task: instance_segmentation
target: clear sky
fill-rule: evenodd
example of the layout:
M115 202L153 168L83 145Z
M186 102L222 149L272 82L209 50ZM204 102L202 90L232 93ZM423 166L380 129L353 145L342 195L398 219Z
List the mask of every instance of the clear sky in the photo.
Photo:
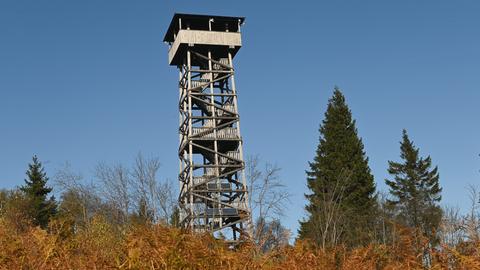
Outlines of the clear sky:
M307 162L313 158L318 140L318 128L335 84L343 90L357 123L379 190L385 190L387 160L399 160L399 143L402 128L407 129L423 155L431 155L440 172L443 189L443 204L467 208L468 204L465 188L468 184L478 184L480 177L480 105L480 1L465 1L414 0L342 1L242 1L208 0L129 1L1 0L0 5L0 189L22 185L27 164L35 153L43 161L50 176L67 160L88 179L98 161L130 163L139 150L148 156L159 156L163 166L160 171L163 179L176 179L178 164L176 152L178 143L177 70L167 65L167 46L162 43L162 38L174 12L245 16L247 21L243 29L243 46L236 58L239 104L246 155L258 154L265 160L282 166L281 177L293 196L282 222L295 231L304 212Z

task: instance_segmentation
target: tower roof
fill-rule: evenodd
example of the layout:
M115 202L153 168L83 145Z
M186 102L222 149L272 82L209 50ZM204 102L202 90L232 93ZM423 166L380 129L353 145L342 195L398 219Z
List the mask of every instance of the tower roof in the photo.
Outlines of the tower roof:
M238 25L243 23L246 17L215 16L217 15L207 15L191 14L175 13L173 17L166 33L164 37L164 42L174 42L174 33L179 30L179 19L183 20L182 21L182 27L184 30L186 25L189 25L192 30L208 30L208 23L210 19L214 20L216 24L221 24L225 25L228 24L229 31L234 32L238 31Z

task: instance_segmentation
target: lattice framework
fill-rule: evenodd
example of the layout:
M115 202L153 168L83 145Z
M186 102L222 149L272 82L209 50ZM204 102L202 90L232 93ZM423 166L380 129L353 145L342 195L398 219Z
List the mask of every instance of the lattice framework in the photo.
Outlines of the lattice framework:
M241 241L243 237L248 237L248 233L251 222L248 201L248 191L245 179L242 139L240 133L240 126L232 57L232 53L227 50L224 55L213 56L211 51L196 51L194 47L188 47L183 64L179 66L179 138L180 144L179 148L180 170L179 176L180 186L179 200L181 225L198 232L210 231L217 236L221 235L235 242Z

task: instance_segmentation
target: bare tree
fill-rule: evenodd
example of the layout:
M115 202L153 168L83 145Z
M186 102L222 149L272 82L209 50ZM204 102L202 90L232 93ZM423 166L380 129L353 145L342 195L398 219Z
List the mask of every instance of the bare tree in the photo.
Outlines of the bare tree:
M143 202L147 210L153 212L153 221L157 221L157 207L155 198L157 186L156 176L160 166L159 158L145 159L141 153L139 153L136 158L133 166L131 174L132 178L133 196L135 202L137 206L137 209L142 207Z
M459 244L464 241L465 237L464 221L464 217L461 216L460 211L458 207L449 207L447 206L443 208L443 212L442 221L440 225L440 230L439 235L440 243L449 247L455 247Z
M289 199L290 195L279 178L280 167L266 162L264 170L259 169L260 164L260 160L258 156L247 157L246 164L246 172L249 183L249 201L253 216L255 216L255 225L253 237L258 246L264 251L282 245L287 244L290 236L289 231L280 225L280 217L284 215L284 210Z
M471 205L469 213L465 216L464 221L464 227L466 239L471 242L476 243L480 242L480 228L479 205L479 197L480 199L478 187L472 185L468 185L467 188Z
M132 199L130 171L126 167L121 164L116 164L111 166L104 163L99 163L95 169L95 174L99 182L100 193L106 203L119 210L118 216L117 217L120 223L127 224L129 215L132 208Z
M312 231L315 232L313 239L320 244L322 248L337 246L340 242L341 237L345 231L345 225L346 223L344 210L341 209L342 201L344 197L345 189L347 182L350 176L350 172L341 172L338 176L332 189L324 192L314 199L319 201L315 205L319 206L314 210L315 214L315 219L313 219L311 224L315 227Z
M378 229L374 230L375 238L378 243L387 244L390 240L392 238L390 234L390 222L392 218L392 212L387 202L389 198L389 194L385 192L377 192L377 202L378 208L377 206L378 211L376 220L377 222L377 228Z
M158 208L158 215L159 219L167 224L171 224L171 219L178 205L176 197L176 193L173 182L168 179L163 182L157 185L156 194L155 198L157 202Z
M60 214L66 214L73 218L76 225L86 225L94 215L100 213L102 206L102 201L96 191L97 187L92 183L85 183L83 176L79 173L75 173L67 161L60 169L58 169L53 178L53 182L57 190L62 192L60 204L59 206Z
M159 222L169 224L177 205L175 196L176 192L172 181L168 180L158 181L158 173L160 163L158 158L146 158L139 152L132 167L128 167L121 164L115 164L99 163L95 168L95 184L85 184L82 174L74 173L68 163L55 174L54 180L58 190L63 191L62 198L63 207L70 209L69 212L75 212L76 220L85 223L95 214L102 214L114 223L121 225L127 225L131 216L137 221L145 218L155 223ZM80 219L78 212L82 213Z
M256 242L263 253L287 245L290 239L290 230L286 229L281 223L280 219L274 219L267 222L261 219L262 218L257 218L255 229Z
M161 222L168 224L175 208L176 208L175 190L172 181L166 180L161 182L157 180L157 174L160 167L160 163L158 158L145 159L141 153L139 153L136 158L131 175L133 191L133 197L138 206L138 202L145 201L148 209L152 211L154 222Z
M62 192L71 189L80 189L84 186L83 182L83 178L82 174L73 172L71 165L69 162L65 162L62 166L61 168L57 169L56 173L54 174L53 181L54 186L55 185L56 189L62 191Z

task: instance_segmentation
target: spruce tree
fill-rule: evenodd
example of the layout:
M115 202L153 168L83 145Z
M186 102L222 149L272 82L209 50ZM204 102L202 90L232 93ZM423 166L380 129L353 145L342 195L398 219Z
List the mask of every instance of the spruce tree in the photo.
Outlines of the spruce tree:
M300 221L299 239L309 238L323 247L340 244L344 244L351 247L367 244L370 240L370 236L376 205L375 186L362 141L359 137L351 112L346 103L345 97L336 86L332 97L329 101L325 117L319 129L320 137L314 160L308 164L310 168L307 172L307 185L312 194L305 194L308 201L306 208L309 216L306 221Z
M425 158L419 157L419 150L409 138L406 130L403 130L403 137L401 143L401 163L389 161L389 167L388 172L394 178L391 180L385 180L390 189L390 193L393 198L387 202L394 206L398 213L396 218L399 223L405 226L413 228L420 232L432 242L436 241L435 233L438 229L442 216L442 212L439 203L441 199L441 193L442 189L439 184L439 178L438 167L432 168L432 163L430 155Z
M152 210L150 208L148 204L146 199L143 197L142 197L139 202L139 204L138 215L142 223L153 223L154 219L154 214Z
M179 228L180 226L180 211L178 207L176 206L175 206L171 215L170 220L170 225L174 227Z
M56 213L56 203L53 196L47 199L48 194L52 191L53 188L47 187L48 178L45 173L41 163L35 154L32 164L28 164L29 168L26 173L28 178L24 180L26 184L19 189L24 192L29 203L29 207L27 215L30 217L34 225L46 228L51 217L53 217Z

